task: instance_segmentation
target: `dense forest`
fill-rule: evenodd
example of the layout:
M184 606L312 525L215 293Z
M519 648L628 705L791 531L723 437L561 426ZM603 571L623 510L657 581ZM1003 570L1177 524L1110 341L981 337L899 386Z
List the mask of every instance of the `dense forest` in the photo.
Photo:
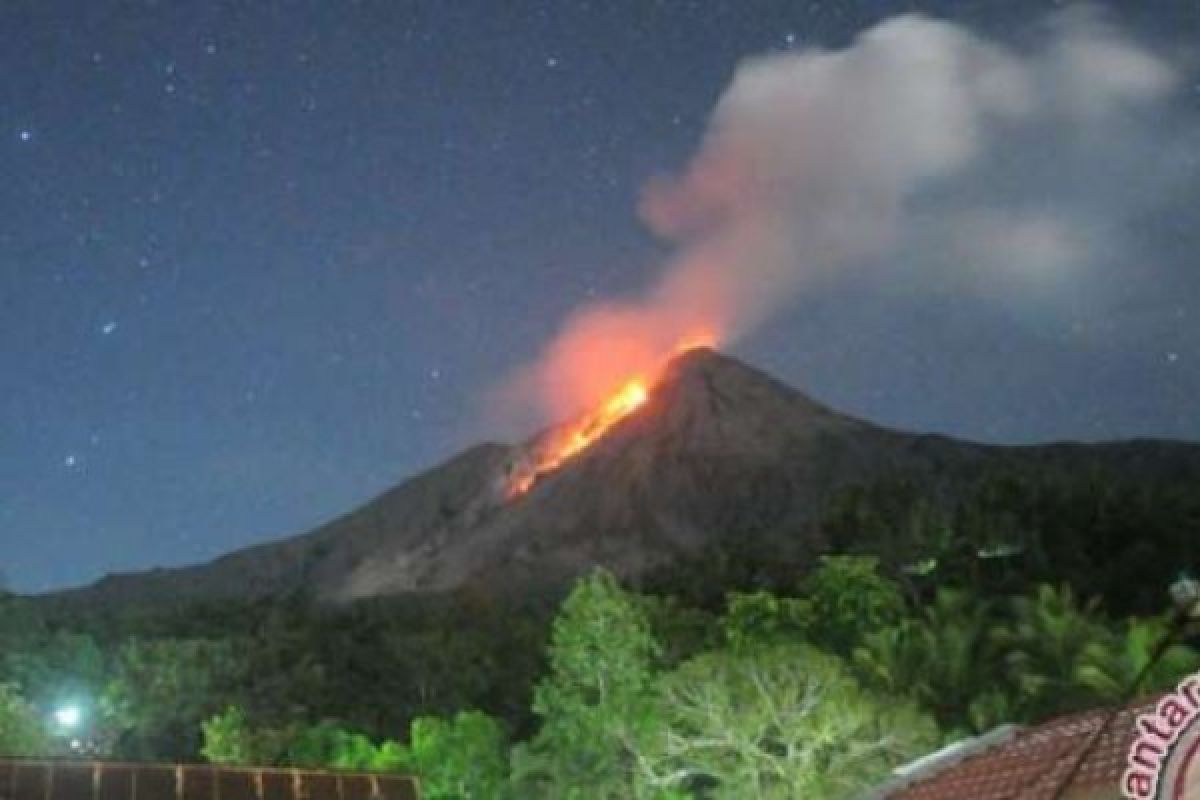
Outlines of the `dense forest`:
M0 753L63 753L81 749L101 756L410 771L422 776L425 798L526 798L845 797L883 778L891 767L965 735L1119 701L1166 631L1167 585L1195 561L1200 534L1200 492L1176 481L1049 473L991 475L950 496L934 496L898 481L847 490L832 501L821 525L828 552L790 556L745 538L685 560L628 586L601 569L579 580L566 595L497 600L481 595L379 599L339 608L316 606L303 596L68 616L37 600L7 595L0 602ZM1200 665L1198 652L1186 640L1170 648L1142 685L1145 691L1166 687ZM55 724L53 711L68 705L82 709L79 725Z

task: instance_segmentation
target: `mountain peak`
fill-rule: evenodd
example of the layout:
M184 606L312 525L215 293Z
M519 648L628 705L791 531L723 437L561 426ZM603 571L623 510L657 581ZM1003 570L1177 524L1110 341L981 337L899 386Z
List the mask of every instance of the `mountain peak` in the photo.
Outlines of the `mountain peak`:
M734 417L741 420L740 425L751 424L755 418L768 433L800 424L806 427L866 426L866 424L837 413L806 395L736 358L707 347L697 347L681 353L670 360L652 391L649 414L658 413L681 422L685 419L693 429L710 425L732 424Z
M650 381L632 380L609 398L572 419L547 428L514 448L515 457L509 480L511 496L518 496L574 464L604 453L631 439L658 441L665 437L703 443L710 439L727 440L751 436L775 437L771 419L803 420L808 427L820 427L836 420L849 421L751 366L708 347L694 347L673 356ZM737 447L737 442L712 441L712 446Z
M971 443L888 430L835 411L731 356L700 346L667 361L658 377L608 416L593 414L544 431L519 445L476 447L390 490L368 504L310 533L232 553L205 565L118 577L58 598L83 605L307 592L334 603L383 594L444 592L473 586L504 593L563 583L599 564L625 577L636 577L723 540L740 543L759 535L803 561L827 546L817 522L837 490L897 475L939 492L990 465L1020 466L1050 460L1082 464L1101 458L1125 459L1127 450L1111 447L991 448ZM1130 451L1144 462L1200 464L1200 448L1179 446L1164 454ZM542 456L563 433L585 433L583 444L549 461ZM532 479L516 493L510 487L532 461Z
M718 368L723 363L733 363L740 366L744 366L733 357L725 355L709 345L700 345L682 350L674 355L668 360L666 372L678 371L701 370Z

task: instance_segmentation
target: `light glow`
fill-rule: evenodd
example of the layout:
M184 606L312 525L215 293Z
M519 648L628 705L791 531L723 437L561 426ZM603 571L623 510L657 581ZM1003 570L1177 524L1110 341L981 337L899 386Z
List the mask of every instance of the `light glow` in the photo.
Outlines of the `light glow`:
M55 710L54 715L55 722L62 728L67 729L75 728L81 721L81 712L78 706L65 706Z
M635 377L629 381L607 400L598 410L585 416L556 436L555 441L539 455L535 463L521 472L511 484L510 496L523 494L543 475L555 469L585 449L602 436L614 425L645 404L649 396L645 381Z

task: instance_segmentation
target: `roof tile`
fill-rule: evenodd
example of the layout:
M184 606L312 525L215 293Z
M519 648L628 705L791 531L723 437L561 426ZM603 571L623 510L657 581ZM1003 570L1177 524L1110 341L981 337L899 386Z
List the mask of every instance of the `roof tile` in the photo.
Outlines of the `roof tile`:
M1065 716L1019 731L1009 739L915 780L884 795L889 800L1050 800L1092 738L1104 723L1109 710L1101 709ZM1137 715L1153 709L1156 698L1141 700L1122 709L1108 730L1102 734L1076 775L1068 797L1082 800L1119 798L1119 783L1125 767L1125 759L1135 736L1134 724Z

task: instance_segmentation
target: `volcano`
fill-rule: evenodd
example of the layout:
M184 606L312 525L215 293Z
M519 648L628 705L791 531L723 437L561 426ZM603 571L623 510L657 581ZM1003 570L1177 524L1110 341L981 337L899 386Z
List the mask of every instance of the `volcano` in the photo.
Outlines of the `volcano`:
M1139 473L1200 474L1200 445L1147 440L1088 445L1065 443L1024 447L999 447L888 429L835 411L743 363L706 348L696 348L669 360L652 384L616 404L585 444L548 459L547 448L561 448L564 432L581 429L578 422L546 430L521 445L480 444L309 533L241 550L201 565L105 577L93 585L51 595L59 601L93 606L306 593L331 604L404 593L443 593L467 588L506 593L537 585L561 585L597 564L631 580L702 552L713 543L764 537L805 559L828 548L817 522L837 490L898 475L936 495L989 468L1057 464L1066 467L1099 463Z

